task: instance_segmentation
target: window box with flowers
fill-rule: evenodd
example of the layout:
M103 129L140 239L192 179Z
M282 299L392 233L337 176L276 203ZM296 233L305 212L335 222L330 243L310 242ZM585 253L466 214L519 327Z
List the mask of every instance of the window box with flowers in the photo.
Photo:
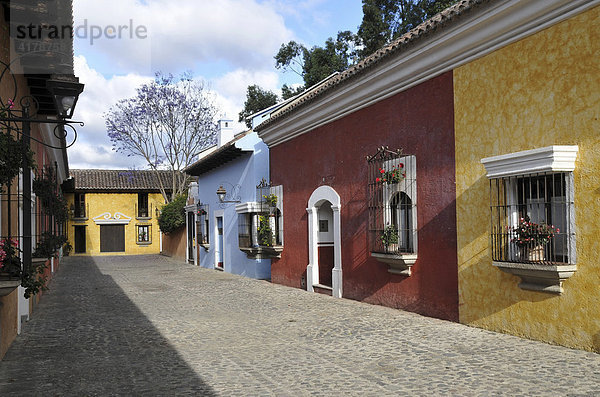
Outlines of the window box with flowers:
M544 148L536 149L482 159L490 182L491 244L492 264L501 271L517 276L522 280L518 285L522 289L557 294L563 293L563 283L576 272L574 189L573 171L578 150L577 146L552 146Z
M21 284L21 261L17 252L17 241L13 239L2 239L0 242L0 296L4 296L9 294Z
M417 259L417 206L416 156L403 154L401 150L392 151L385 147L380 147L375 155L367 157L369 172L368 190L369 194L369 242L372 257L388 266L388 272L405 276L410 276L412 267Z
M238 213L238 233L239 247L241 251L245 252L248 257L253 259L274 258L280 258L283 250L283 233L282 204L283 186L272 186L264 180L257 187L257 196L261 201L249 203L243 203L236 206L236 210Z

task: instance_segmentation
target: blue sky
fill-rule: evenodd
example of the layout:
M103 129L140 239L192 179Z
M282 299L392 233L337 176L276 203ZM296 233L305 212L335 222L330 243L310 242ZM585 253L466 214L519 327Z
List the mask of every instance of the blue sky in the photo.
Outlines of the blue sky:
M143 162L113 152L105 131L103 115L117 101L134 95L136 87L150 80L156 71L177 74L189 70L198 78L206 81L213 92L218 105L227 116L237 121L237 113L242 109L247 85L255 84L278 93L283 83L301 83L301 78L291 72L283 73L275 69L273 57L282 43L295 39L308 47L323 44L327 38L342 30L356 31L362 19L362 2L358 0L305 0L301 1L283 0L144 0L75 0L74 5L75 28L80 27L75 39L75 73L87 87L78 102L75 118L86 122L86 126L80 129L78 141L69 151L70 167L75 168L144 168ZM121 37L110 38L105 34L91 42L92 32L107 31L114 37L120 28ZM131 27L140 33L131 35ZM240 123L236 128L243 130Z

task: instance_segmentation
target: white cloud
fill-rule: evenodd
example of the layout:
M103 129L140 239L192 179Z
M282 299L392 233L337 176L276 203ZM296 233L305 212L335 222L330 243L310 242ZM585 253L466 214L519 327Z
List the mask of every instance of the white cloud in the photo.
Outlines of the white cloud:
M77 141L73 147L69 149L69 159L71 168L129 168L133 166L144 168L145 164L142 160L113 151L111 144L106 132L104 117L112 105L122 99L134 96L138 87L145 83L152 81L153 77L134 74L112 76L107 78L91 67L85 57L80 55L75 58L75 73L85 85L85 89L77 104L74 119L84 121L86 126L77 128L79 136ZM244 123L238 123L238 114L242 109L248 85L257 84L263 88L279 93L278 88L278 74L270 71L266 72L239 69L226 73L206 85L214 95L216 105L222 110L220 116L224 115L234 121L234 131L242 131L246 129Z
M77 39L76 44L78 53L93 54L103 63L102 68L103 74L108 69L112 71L134 70L138 71L161 70L177 72L185 69L195 70L200 63L218 64L223 62L230 68L247 67L273 69L273 57L281 44L293 38L292 32L285 26L284 19L269 4L260 4L254 0L231 0L209 1L185 0L149 0L143 3L133 0L79 0L74 3L75 26L82 26L87 19L88 26L94 25L102 27L133 24L134 28L142 24L148 28L148 39L131 39L127 36L120 39L99 39L90 47L89 40ZM129 27L122 32L131 32Z
M245 123L237 123L239 113L242 109L246 98L247 87L254 84L259 85L261 88L272 91L279 95L280 92L278 88L279 78L277 72L267 71L252 71L243 69L240 69L230 72L215 80L213 87L217 95L217 103L226 113L229 118L238 124L233 128L240 131L246 129Z
M127 168L137 161L112 151L110 142L107 136L103 116L113 104L119 100L135 95L135 89L145 82L151 81L152 77L130 74L122 76L117 76L107 79L89 66L84 56L76 56L75 61L75 73L79 78L81 83L85 84L85 88L77 103L74 119L85 121L85 127L77 127L78 138L74 146L68 149L70 164L71 168L89 168L92 163L94 168Z
M110 145L102 145L78 141L73 148L69 149L69 167L73 169L129 169L134 168L141 169L145 168L143 162L136 158L117 153L112 150Z

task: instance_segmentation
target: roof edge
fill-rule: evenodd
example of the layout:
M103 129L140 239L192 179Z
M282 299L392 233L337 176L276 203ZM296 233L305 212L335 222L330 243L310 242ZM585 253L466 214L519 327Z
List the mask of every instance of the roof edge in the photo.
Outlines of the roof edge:
M546 0L542 2L524 2L517 0L463 0L400 38L320 87L310 90L268 120L256 127L259 135L270 148L274 146L392 96L524 38L600 4L600 0ZM447 10L457 14L448 18Z

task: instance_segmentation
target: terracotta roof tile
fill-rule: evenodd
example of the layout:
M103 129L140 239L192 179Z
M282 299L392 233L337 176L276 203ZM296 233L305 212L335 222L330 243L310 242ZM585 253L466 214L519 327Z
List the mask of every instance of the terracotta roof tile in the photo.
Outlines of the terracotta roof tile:
M158 175L155 171L149 170L114 170L92 169L71 169L70 174L74 180L75 190L84 190L91 191L95 190L132 191L157 191L160 189L159 176L165 187L171 187L171 171L158 171Z

